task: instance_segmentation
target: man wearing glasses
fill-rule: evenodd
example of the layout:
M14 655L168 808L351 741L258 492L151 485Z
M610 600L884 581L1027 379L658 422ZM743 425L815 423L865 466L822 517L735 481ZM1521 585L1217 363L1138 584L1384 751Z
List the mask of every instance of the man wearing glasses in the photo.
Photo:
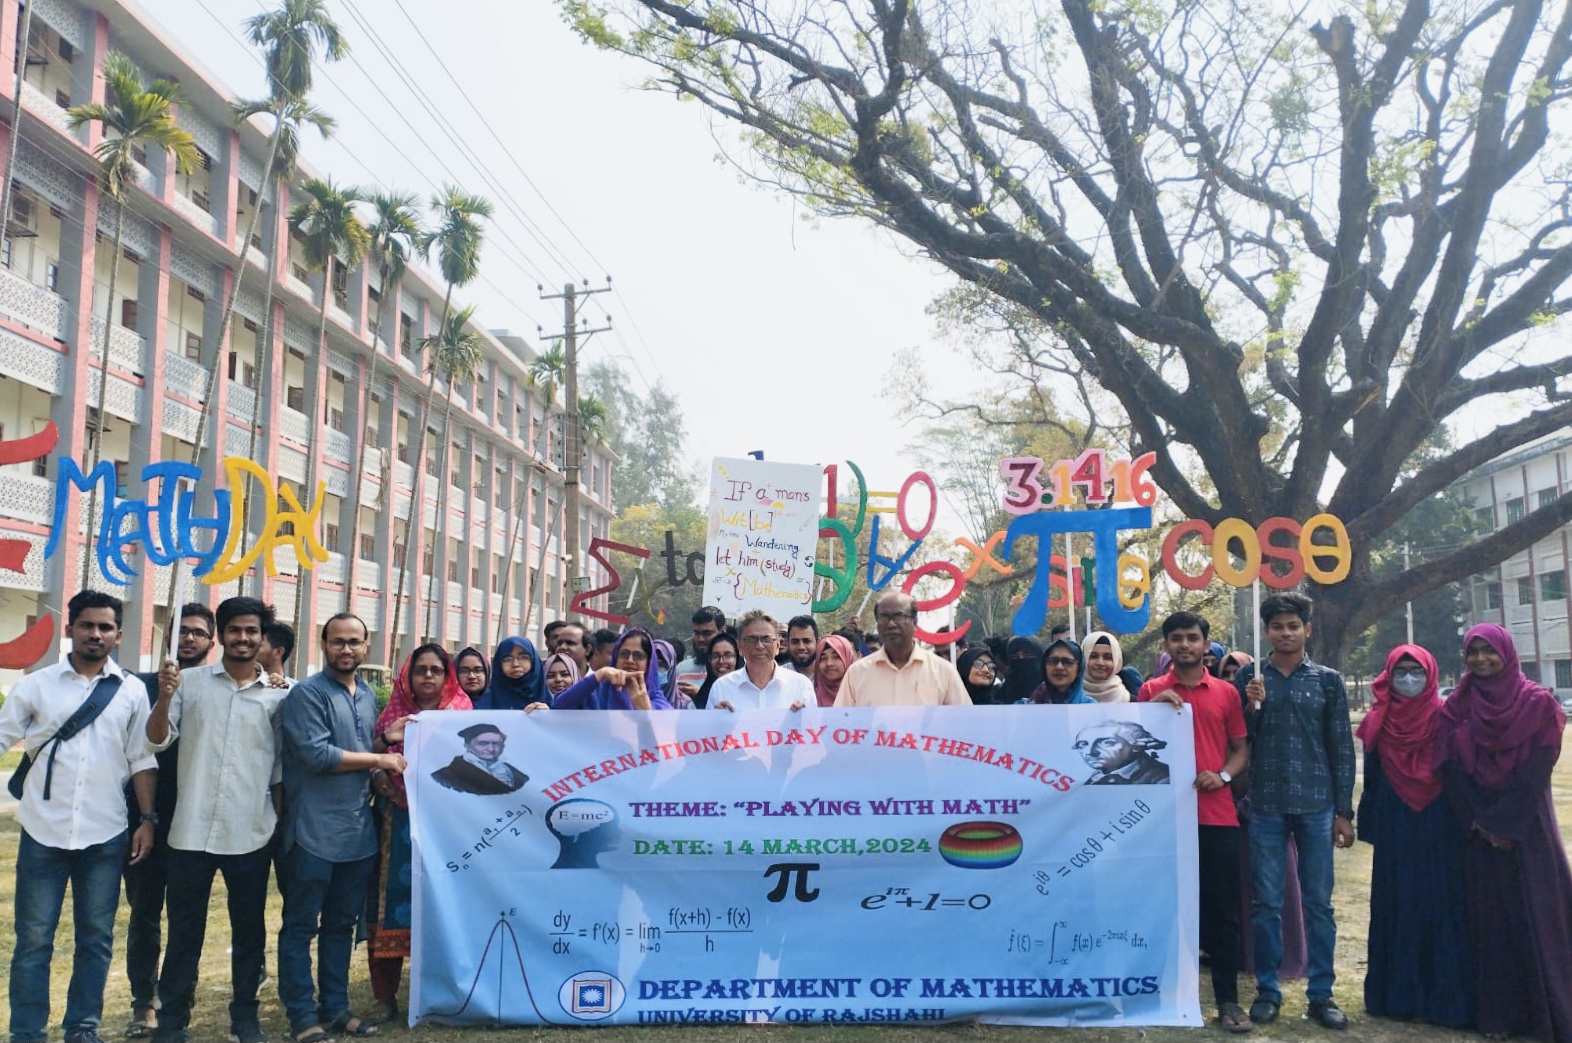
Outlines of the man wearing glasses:
M124 885L129 911L126 950L126 971L131 994L132 1018L123 1035L129 1039L149 1037L157 1027L154 1000L158 975L167 877L168 836L176 805L178 743L157 753L158 769L155 802L155 844L150 854L143 860L124 869ZM207 661L214 643L215 615L206 605L194 602L182 606L178 625L177 662L181 670L195 669ZM147 690L151 704L156 701L160 686L159 672L137 673ZM134 830L140 821L140 812L134 792L128 786L126 792L129 825Z
M723 676L713 683L707 706L712 709L727 710L777 708L796 711L817 701L812 684L807 677L780 666L775 659L780 646L779 624L762 610L753 610L743 615L739 627L744 668Z
M835 702L835 707L918 705L972 705L971 700L954 665L927 649L920 647L915 640L917 609L915 599L907 594L892 592L882 596L876 604L876 623L882 647L878 651L860 659L848 668Z
M285 809L279 865L284 917L278 940L279 992L295 1043L323 1043L333 1035L370 1036L376 1029L349 1011L348 978L355 929L378 847L370 806L370 771L380 769L398 776L406 769L405 757L387 750L403 740L405 720L397 721L381 733L374 733L377 711L375 695L356 672L368 655L367 628L356 615L341 612L325 622L320 636L326 667L297 685L283 702L283 777ZM313 940L321 963L314 984L311 959Z

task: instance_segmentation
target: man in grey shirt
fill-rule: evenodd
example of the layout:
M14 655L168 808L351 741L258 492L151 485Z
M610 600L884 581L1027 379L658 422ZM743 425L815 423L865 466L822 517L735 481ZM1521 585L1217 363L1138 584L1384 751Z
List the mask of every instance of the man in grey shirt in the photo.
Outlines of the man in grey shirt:
M368 632L362 620L350 613L339 613L325 623L320 635L326 668L295 686L284 702L282 735L285 812L279 871L284 911L278 946L279 990L295 1043L322 1043L332 1035L369 1036L377 1029L349 1011L348 978L356 921L363 904L378 845L369 802L369 772L378 769L401 775L407 765L402 755L387 752L389 746L403 741L404 720L374 735L377 711L374 693L356 674L368 651ZM320 965L313 983L311 949L315 939Z

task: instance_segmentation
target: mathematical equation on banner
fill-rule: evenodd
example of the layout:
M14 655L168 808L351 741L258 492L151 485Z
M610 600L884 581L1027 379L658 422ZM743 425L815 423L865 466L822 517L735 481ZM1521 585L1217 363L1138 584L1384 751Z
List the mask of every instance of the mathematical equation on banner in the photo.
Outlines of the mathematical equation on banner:
M644 955L661 954L663 945L673 945L689 938L706 951L716 951L715 935L752 935L753 911L748 905L713 910L705 906L668 906L663 924L642 920L626 922L618 920L600 920L557 908L545 933L552 939L551 950L556 955L574 954L573 945L579 941L581 950L588 946L615 949L626 947Z

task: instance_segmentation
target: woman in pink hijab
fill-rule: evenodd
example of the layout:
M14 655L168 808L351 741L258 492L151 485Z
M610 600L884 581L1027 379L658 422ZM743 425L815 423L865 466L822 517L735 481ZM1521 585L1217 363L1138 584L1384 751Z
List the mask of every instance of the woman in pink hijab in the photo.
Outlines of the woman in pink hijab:
M1463 642L1467 671L1439 714L1436 755L1448 799L1464 836L1463 875L1470 932L1478 969L1478 1029L1490 1039L1519 1034L1551 1043L1572 1039L1572 876L1556 820L1549 782L1560 752L1566 717L1551 693L1524 675L1511 637L1501 626L1481 623L1468 631Z
M1355 733L1364 747L1364 786L1357 817L1359 839L1373 845L1364 999L1366 1012L1379 1017L1409 1018L1459 1028L1473 1024L1477 974L1473 966L1462 871L1462 841L1446 801L1441 800L1442 782L1436 763L1436 736L1444 703L1438 695L1439 672L1433 655L1419 646L1403 643L1390 651L1384 669L1371 684L1375 703Z
M859 657L848 639L838 634L831 634L821 639L817 647L813 682L818 706L823 707L833 706L847 669Z

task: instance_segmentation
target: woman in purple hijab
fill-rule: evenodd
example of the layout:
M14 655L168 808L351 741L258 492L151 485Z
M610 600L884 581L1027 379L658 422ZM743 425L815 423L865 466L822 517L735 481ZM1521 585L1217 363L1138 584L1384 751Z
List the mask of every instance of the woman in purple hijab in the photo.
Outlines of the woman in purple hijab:
M557 696L553 703L553 709L642 709L673 710L660 684L654 644L650 634L640 627L625 632L613 647L611 665L590 673Z
M1478 967L1477 1028L1490 1039L1521 1035L1551 1043L1572 1040L1572 877L1554 813L1549 779L1560 752L1566 717L1550 692L1524 676L1511 636L1501 626L1480 623L1468 631L1464 640L1465 674L1440 713L1436 754L1446 793L1464 836L1463 873L1469 924Z

